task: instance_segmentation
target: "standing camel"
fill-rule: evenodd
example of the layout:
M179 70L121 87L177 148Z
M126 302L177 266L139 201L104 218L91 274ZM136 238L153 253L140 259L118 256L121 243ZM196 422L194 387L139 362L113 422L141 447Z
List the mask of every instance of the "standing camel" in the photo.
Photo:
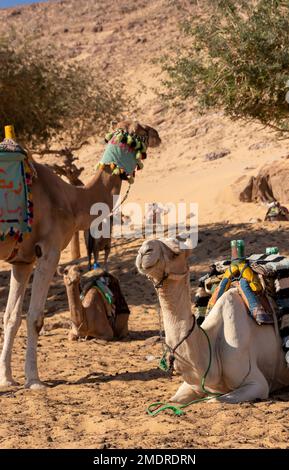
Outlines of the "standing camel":
M16 385L12 375L11 358L14 339L20 326L23 301L28 281L35 265L30 303L27 318L27 345L25 367L26 387L34 389L42 388L44 384L39 379L37 363L37 345L39 333L42 327L44 318L44 308L50 283L57 267L61 252L68 244L76 231L89 229L91 223L94 217L90 215L91 206L97 202L106 203L112 210L113 202L113 196L120 194L122 180L118 174L114 174L109 165L99 168L90 182L82 187L76 187L65 182L44 165L35 163L37 178L33 179L32 190L34 205L34 217L32 233L16 246L16 241L9 237L0 242L0 259L9 261L12 265L10 288L4 319L4 338L2 351L0 359L0 386ZM116 128L124 128L137 135L146 139L148 147L157 147L161 142L158 133L153 128L129 121L125 121L117 124ZM11 257L16 247L17 253Z
M184 381L171 401L179 403L187 403L197 398L204 397L205 393L200 383L210 362L209 343L212 351L210 368L206 380L206 389L214 393L218 392L223 395L215 399L227 403L236 403L258 399L267 399L270 392L277 390L289 385L289 370L286 366L285 357L280 338L276 333L272 325L259 325L248 315L245 305L235 287L221 296L202 324L202 329L198 326L191 309L188 260L191 250L181 250L177 240L146 240L139 251L136 262L137 267L141 273L149 276L155 285L159 285L158 292L163 318L166 342L171 352L177 346L174 352L175 360L175 369L181 374Z

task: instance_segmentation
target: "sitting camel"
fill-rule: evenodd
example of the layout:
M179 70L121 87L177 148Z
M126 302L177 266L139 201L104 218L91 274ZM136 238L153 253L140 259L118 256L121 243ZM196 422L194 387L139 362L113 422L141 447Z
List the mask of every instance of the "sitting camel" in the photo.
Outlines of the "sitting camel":
M109 340L116 338L124 338L128 333L128 329L129 309L121 292L118 280L112 275L102 271L98 272L86 280L87 288L84 285L83 295L81 295L81 281L84 281L85 275L81 280L81 273L79 267L73 265L64 269L58 268L59 274L63 274L67 294L72 325L72 329L69 334L69 340L76 340L79 338L95 338ZM100 289L95 287L95 281L99 279L104 279L113 295L113 306L108 302Z
M123 175L116 172L115 165L111 165L108 161L98 168L90 182L82 187L78 187L68 184L44 165L34 162L34 166L37 174L32 183L32 190L34 205L34 217L31 235L24 238L21 244L11 236L0 242L0 258L12 264L10 287L8 300L4 317L4 338L0 361L0 386L9 386L17 384L13 379L11 363L13 343L21 322L23 300L28 282L35 265L30 303L27 318L27 346L25 367L26 387L36 389L45 387L39 378L37 362L37 345L39 333L43 326L44 314L44 308L50 283L56 270L61 252L69 243L74 233L83 230L89 229L95 217L90 214L91 207L97 202L106 203L110 211L113 206L113 197L120 195ZM142 125L134 121L123 121L116 124L115 130L122 129L131 135L143 140L147 147L156 147L160 145L161 141L157 131L149 126ZM130 172L135 170L138 164L136 157L132 157L128 160Z
M198 326L191 309L188 260L191 250L181 250L177 240L167 239L145 241L139 250L136 262L138 270L150 278L158 290L159 299L162 310L166 342L170 351L175 357L175 370L181 374L184 381L170 401L181 403L187 403L197 398L204 397L205 394L201 386L201 381L210 362L209 342L211 347L211 363L205 385L210 392L223 394L214 400L229 403L236 403L258 399L267 399L270 392L277 390L289 385L289 373L281 346L280 338L272 325L257 325L247 312L245 305L236 288L232 288L221 296L202 324L202 329Z

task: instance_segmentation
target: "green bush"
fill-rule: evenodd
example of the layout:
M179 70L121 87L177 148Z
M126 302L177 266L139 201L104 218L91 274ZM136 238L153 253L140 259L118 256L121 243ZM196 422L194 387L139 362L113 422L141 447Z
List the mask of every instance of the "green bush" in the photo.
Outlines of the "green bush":
M27 145L32 146L36 149L44 146L48 146L51 141L61 141L63 146L76 146L88 137L103 130L111 120L117 118L124 105L122 86L118 81L110 84L88 67L73 63L64 64L55 57L53 49L45 52L26 47L16 50L9 47L3 40L0 44L0 113L1 135L5 124L14 124L18 138Z
M270 0L248 1L216 0L205 3L201 16L190 19L182 27L185 34L190 40L190 45L177 51L173 56L163 58L162 63L168 78L164 82L166 88L164 94L166 98L179 102L193 97L199 109L222 108L230 117L256 120L281 131L289 131L289 106L285 98L289 87L289 6L289 0Z

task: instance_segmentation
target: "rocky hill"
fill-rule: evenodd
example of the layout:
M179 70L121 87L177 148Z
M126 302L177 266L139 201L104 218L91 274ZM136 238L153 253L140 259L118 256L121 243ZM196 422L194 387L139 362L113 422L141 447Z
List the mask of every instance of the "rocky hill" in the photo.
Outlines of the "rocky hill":
M151 152L144 169L138 176L133 193L134 200L142 203L148 200L197 202L199 206L199 218L202 223L226 221L235 222L246 222L250 219L264 214L264 207L251 204L241 204L231 186L238 178L243 188L245 180L256 173L262 165L287 155L286 142L278 141L273 133L256 125L233 122L223 116L222 112L216 112L201 116L195 112L192 103L186 103L182 109L173 109L162 103L156 92L159 88L162 75L156 60L182 39L178 23L189 14L205 14L203 7L184 0L177 1L163 0L148 1L142 0L97 1L93 0L58 0L17 8L0 10L0 33L16 32L15 47L19 41L31 41L44 50L49 44L54 46L58 61L78 61L92 65L96 71L100 70L110 79L118 79L124 82L128 95L134 99L130 112L131 116L156 127L160 132L163 142L161 149ZM99 136L92 136L90 144L79 152L81 162L85 167L84 180L89 178L102 150ZM180 4L188 10L179 9Z

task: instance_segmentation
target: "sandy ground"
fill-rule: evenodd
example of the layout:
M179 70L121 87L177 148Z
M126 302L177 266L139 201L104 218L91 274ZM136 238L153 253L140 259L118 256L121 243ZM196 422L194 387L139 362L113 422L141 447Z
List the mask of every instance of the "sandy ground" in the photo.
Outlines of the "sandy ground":
M31 391L23 388L26 327L23 322L16 341L13 365L20 387L0 390L0 448L221 448L288 448L288 406L289 392L284 391L263 402L228 405L213 403L195 404L188 409L185 415L177 417L167 412L152 418L146 414L146 408L151 402L168 400L182 381L177 375L170 378L158 368L158 360L161 354L161 346L158 340L159 327L156 296L150 283L136 272L134 264L139 241L118 241L114 242L111 260L112 272L118 275L131 310L129 339L120 342L90 341L69 342L67 338L69 327L69 317L65 292L61 278L56 276L51 287L46 308L45 332L40 336L38 353L40 376L48 385L44 391ZM282 252L289 254L287 241L289 228L283 222L275 226L268 224L242 225L218 225L202 226L200 232L200 244L193 257L192 263L193 291L198 277L205 272L209 262L224 253L228 246L229 238L247 236L247 249L257 252L266 245L276 245L277 241ZM1 311L6 301L9 274L6 267L2 266L1 279ZM70 258L67 249L61 262ZM216 237L221 233L224 237Z
M157 366L162 347L157 339L159 329L156 296L149 282L137 273L134 264L140 240L116 240L112 251L110 265L113 273L118 276L131 309L130 336L126 341L114 342L95 341L71 343L67 340L69 325L68 305L62 279L55 276L46 306L45 332L39 339L39 362L40 376L48 385L46 390L38 392L23 389L26 328L24 321L16 339L13 365L20 387L0 390L0 448L7 448L118 448L288 448L288 390L263 402L230 406L216 403L195 404L180 418L167 413L151 418L146 413L146 407L154 401L170 399L180 383L180 377L168 378ZM187 202L199 203L200 242L194 253L192 261L193 291L197 284L197 279L215 258L227 256L231 238L245 238L248 253L261 252L268 246L278 246L281 252L289 255L288 238L288 223L268 224L256 222L258 218L263 219L266 211L265 206L239 203L236 180L242 178L240 189L245 185L246 180L264 164L288 155L287 141L279 141L274 134L256 125L232 122L219 111L200 117L189 102L181 109L171 109L161 102L155 92L160 76L159 67L150 61L168 50L179 36L180 11L174 8L174 2L133 0L95 4L94 0L70 0L65 2L30 6L21 10L21 14L13 14L13 10L0 10L0 33L10 27L43 47L52 42L58 49L60 60L88 61L106 73L108 78L114 77L125 80L127 93L136 98L137 106L131 111L134 117L157 128L163 141L162 146L150 152L143 171L138 173L130 194L129 202ZM101 154L102 146L100 136L92 136L89 144L78 153L79 163L85 167L82 177L85 182L92 176L94 166ZM9 267L0 262L0 316L3 315L8 293ZM230 151L222 159L206 160L208 152ZM62 263L70 261L67 248L62 257ZM104 26L101 32L92 32L96 23ZM27 311L29 292L23 310Z

